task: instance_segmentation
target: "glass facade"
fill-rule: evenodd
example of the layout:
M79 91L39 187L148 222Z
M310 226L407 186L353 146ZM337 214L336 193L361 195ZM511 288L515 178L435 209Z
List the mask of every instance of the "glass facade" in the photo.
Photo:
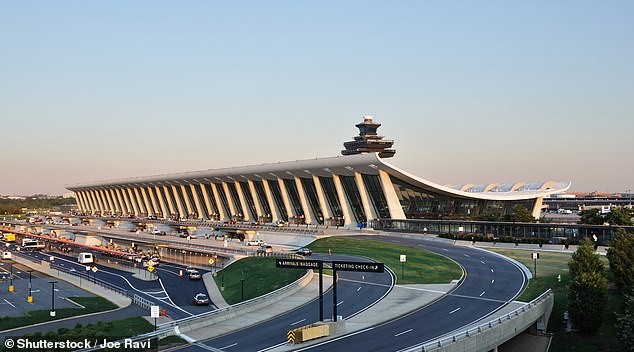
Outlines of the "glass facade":
M262 181L253 181L254 187L263 212L263 216L269 220L265 220L270 222L271 214L272 214L271 210Z
M429 190L425 190L393 177L390 177L400 203L407 219L439 218L450 219L468 219L477 216L489 214L491 215L500 216L512 214L513 208L517 205L522 205L527 209L532 210L534 205L535 199L511 201L503 201L459 198L441 194Z
M191 207L191 218L198 218L199 216L197 207L193 194L192 190L190 185L185 185L185 192L184 196L188 197L189 203Z
M248 182L239 182L240 184L245 201L251 213L251 219L257 219L258 216L256 207L252 196Z
M338 225L343 224L343 214L342 210L337 193L333 178L331 177L327 177L319 176L320 183L322 187L327 202L330 209L330 214L332 214L332 218L330 224L334 225Z
M301 204L297 187L294 179L283 179L283 181L287 191L292 208L293 206L294 213L297 218L295 223L304 223L305 215Z
M280 216L283 221L288 221L288 213L284 204L279 184L277 180L271 181L267 180L269 187L276 205L280 212Z
M204 188L204 191L207 195L210 204L211 210L210 218L214 218L215 220L219 220L219 215L220 213L217 207L217 202L210 184L208 185L202 184L202 188Z
M180 218L182 219L184 218L188 219L190 215L188 212L188 209L187 204L188 204L185 199L186 195L183 192L182 188L178 185L176 186L175 187L176 191L175 191L177 199L180 203L177 203L181 205L182 209L185 213L186 214L180 214ZM180 209L177 205L177 211L181 212L180 211Z
M319 224L323 224L324 222L323 214L319 205L319 203L315 185L312 178L300 178L304 191L308 200L309 206L311 207L312 211L316 218L314 221Z
M244 218L244 211L241 204L239 196L237 192L237 188L233 182L227 182L228 189L232 199L236 213L237 214L233 214L236 218L236 220L243 220Z
M374 208L376 213L379 218L390 218L390 214L389 209L380 181L379 176L377 175L362 174L362 178L370 199L370 202Z
M204 219L210 219L204 200L203 193L200 184L195 184L193 185L196 191L196 194L198 198L200 205L201 209L200 210Z
M367 219L363 209L361 198L359 191L356 184L354 176L343 176L339 176L341 181L344 191L346 197L351 208L352 208L353 214L357 223L365 223Z
M176 215L178 212L178 208L176 200L174 195L173 188L172 190L171 186L168 186L166 190L165 190L169 197L169 199L170 203L166 203L167 205L172 204L173 208L173 213L170 215Z

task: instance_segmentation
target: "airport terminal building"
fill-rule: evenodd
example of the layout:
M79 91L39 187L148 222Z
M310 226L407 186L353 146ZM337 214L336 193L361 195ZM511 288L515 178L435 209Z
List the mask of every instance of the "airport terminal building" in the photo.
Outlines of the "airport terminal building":
M265 223L285 222L300 224L354 226L378 219L470 219L482 214L509 215L516 205L522 205L538 217L544 196L565 192L571 183L548 182L445 186L434 183L408 173L386 162L387 158L394 156L393 140L387 140L376 133L380 125L370 116L365 116L364 121L356 125L360 134L345 144L341 156L324 158L142 177L67 186L75 195L80 211L92 214L204 220L260 222Z

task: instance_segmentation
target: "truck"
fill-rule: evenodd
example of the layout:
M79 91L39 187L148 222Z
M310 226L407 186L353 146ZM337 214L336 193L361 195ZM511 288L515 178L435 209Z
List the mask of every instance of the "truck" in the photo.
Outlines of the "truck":
M15 234L11 233L4 233L3 236L4 241L9 242L15 242L16 240Z
M92 263L94 262L94 258L92 253L84 252L80 253L79 252L78 261L79 263L83 264Z
M22 242L22 248L25 250L41 250L45 248L44 244L35 239L23 239Z

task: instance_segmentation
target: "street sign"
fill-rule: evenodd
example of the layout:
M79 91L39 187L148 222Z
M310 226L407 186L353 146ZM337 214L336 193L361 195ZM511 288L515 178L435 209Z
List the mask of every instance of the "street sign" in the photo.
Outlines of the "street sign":
M539 253L535 252L536 253L532 253L532 259L539 259Z
M208 261L210 265L213 265L215 261L213 260L215 259L209 259L209 261Z
M380 273L384 272L384 263L370 262L359 262L337 261L332 261L332 269L340 271L348 271L369 272L373 272Z
M95 274L98 270L99 269L95 266L94 267L93 265L92 270Z
M322 261L318 260L314 260L292 259L284 259L276 258L276 267L281 268L285 268L308 269L320 269L322 265Z
M147 269L150 273L154 271L154 267L151 265L147 267Z
M295 331L293 330L288 330L287 333L287 341L291 343L294 343L295 341Z
M400 255L400 262L406 262L406 255Z
M152 305L151 308L151 318L158 318L160 316L160 312L159 307L158 305Z

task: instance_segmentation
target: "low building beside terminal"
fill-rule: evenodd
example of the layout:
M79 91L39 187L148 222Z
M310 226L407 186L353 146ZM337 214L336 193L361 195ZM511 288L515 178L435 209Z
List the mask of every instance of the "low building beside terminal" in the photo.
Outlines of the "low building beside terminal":
M357 125L361 133L351 142L347 142L341 156L315 159L133 178L73 185L66 188L75 193L79 210L93 214L166 218L270 223L283 222L308 224L353 226L377 219L421 219L425 218L472 219L484 214L500 216L511 214L515 205L521 205L538 217L544 196L565 192L571 183L552 182L496 184L455 186L439 185L408 173L386 162L385 158L395 155L392 140L385 140L375 132L379 126L371 116L364 116L364 122Z

